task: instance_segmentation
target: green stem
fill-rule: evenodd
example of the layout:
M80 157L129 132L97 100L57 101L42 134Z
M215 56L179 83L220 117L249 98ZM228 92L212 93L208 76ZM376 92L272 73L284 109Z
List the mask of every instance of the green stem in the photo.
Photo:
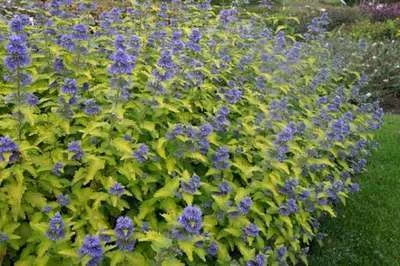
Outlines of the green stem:
M22 121L21 120L21 93L20 74L20 70L18 66L16 70L17 84L17 115L18 125L17 129L18 141L21 141Z

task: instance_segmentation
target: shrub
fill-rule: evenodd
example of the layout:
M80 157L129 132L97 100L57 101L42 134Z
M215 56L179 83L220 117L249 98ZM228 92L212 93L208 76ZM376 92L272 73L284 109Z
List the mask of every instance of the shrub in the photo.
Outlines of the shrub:
M358 188L356 175L364 169L371 139L370 131L382 124L382 111L377 104L367 103L359 90L366 81L357 73L338 65L324 45L325 15L315 19L309 29L306 42L294 42L293 37L278 29L275 35L258 15L244 20L237 9L222 10L216 17L207 3L182 5L175 1L170 4L150 5L143 3L126 10L112 9L95 22L90 16L90 6L68 8L63 2L35 10L37 16L31 19L23 15L15 16L8 25L1 23L2 41L0 56L5 63L0 69L2 75L0 115L0 208L4 214L0 218L0 252L3 263L19 265L74 265L80 263L90 265L237 265L285 264L305 260L306 247L318 231L318 219L322 214L334 215L333 207Z
M388 20L380 22L372 22L364 20L358 23L354 24L349 27L349 33L353 38L358 39L369 39L375 41L379 41L388 40L390 41L397 38L396 34L400 25L400 20Z
M375 21L383 21L389 19L395 19L400 17L400 3L382 4L373 4L369 3L367 4L363 4L362 7L366 12L368 12Z
M328 30L332 30L336 28L340 27L344 25L350 25L358 22L364 20L367 15L364 11L357 7L350 7L330 6L326 5L318 6L307 5L303 6L295 6L289 6L287 10L283 10L282 13L288 16L292 16L298 18L299 23L292 22L290 25L294 28L296 32L304 33L307 32L307 28L310 23L314 17L319 16L323 12L327 12L329 16L329 21Z

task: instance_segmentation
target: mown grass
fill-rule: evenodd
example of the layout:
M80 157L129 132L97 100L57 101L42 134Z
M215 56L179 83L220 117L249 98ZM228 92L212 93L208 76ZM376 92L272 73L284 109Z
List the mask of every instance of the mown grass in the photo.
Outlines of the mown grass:
M323 222L321 229L329 235L323 241L324 245L320 247L316 242L311 248L310 265L388 265L393 266L400 265L400 115L387 115L382 129L378 132L376 138L380 145L378 150L369 158L368 171L360 177L361 191L348 200L347 204L339 209L338 217Z

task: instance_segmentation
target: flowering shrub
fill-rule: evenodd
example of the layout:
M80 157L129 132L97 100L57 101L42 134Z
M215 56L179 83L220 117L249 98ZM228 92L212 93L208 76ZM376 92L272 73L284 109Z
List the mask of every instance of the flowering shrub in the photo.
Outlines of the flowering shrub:
M370 14L374 20L379 21L383 21L389 19L395 19L400 17L400 3L389 3L385 4L381 3L376 4L374 3L367 3L362 5L362 8Z
M2 21L0 56L4 63L1 67L0 140L0 207L3 214L0 218L0 259L19 265L76 265L203 265L254 265L295 263L306 258L307 246L318 232L318 218L324 214L334 215L333 206L358 189L357 176L364 168L371 140L370 130L378 128L382 122L382 111L376 103L368 103L359 91L366 81L364 77L337 63L323 44L326 15L316 18L310 26L305 42L297 42L280 27L269 30L261 17L243 14L237 9L222 10L216 15L208 3L190 4L177 1L156 5L146 2L124 9L111 9L94 21L90 15L91 5L77 5L71 1L53 1L35 9L36 17L17 15L8 23Z

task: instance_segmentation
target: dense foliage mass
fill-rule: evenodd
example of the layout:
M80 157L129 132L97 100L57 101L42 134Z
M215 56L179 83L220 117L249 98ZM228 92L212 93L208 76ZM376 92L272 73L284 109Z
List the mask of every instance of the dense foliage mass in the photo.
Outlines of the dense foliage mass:
M359 90L367 82L365 77L348 69L341 58L332 57L324 42L324 29L327 23L326 13L312 21L305 36L290 36L283 25L268 29L265 19L231 8L214 13L208 2L193 4L176 1L159 5L143 2L126 9L113 8L94 20L91 11L93 5L68 1L53 1L48 5L29 8L31 17L21 14L1 23L0 70L1 76L0 131L0 258L5 264L24 265L200 265L284 265L306 260L307 246L318 233L318 218L325 214L334 215L333 207L358 188L357 175L363 170L371 142L370 130L378 128L382 122L382 110ZM280 24L278 19L269 16L268 20Z

